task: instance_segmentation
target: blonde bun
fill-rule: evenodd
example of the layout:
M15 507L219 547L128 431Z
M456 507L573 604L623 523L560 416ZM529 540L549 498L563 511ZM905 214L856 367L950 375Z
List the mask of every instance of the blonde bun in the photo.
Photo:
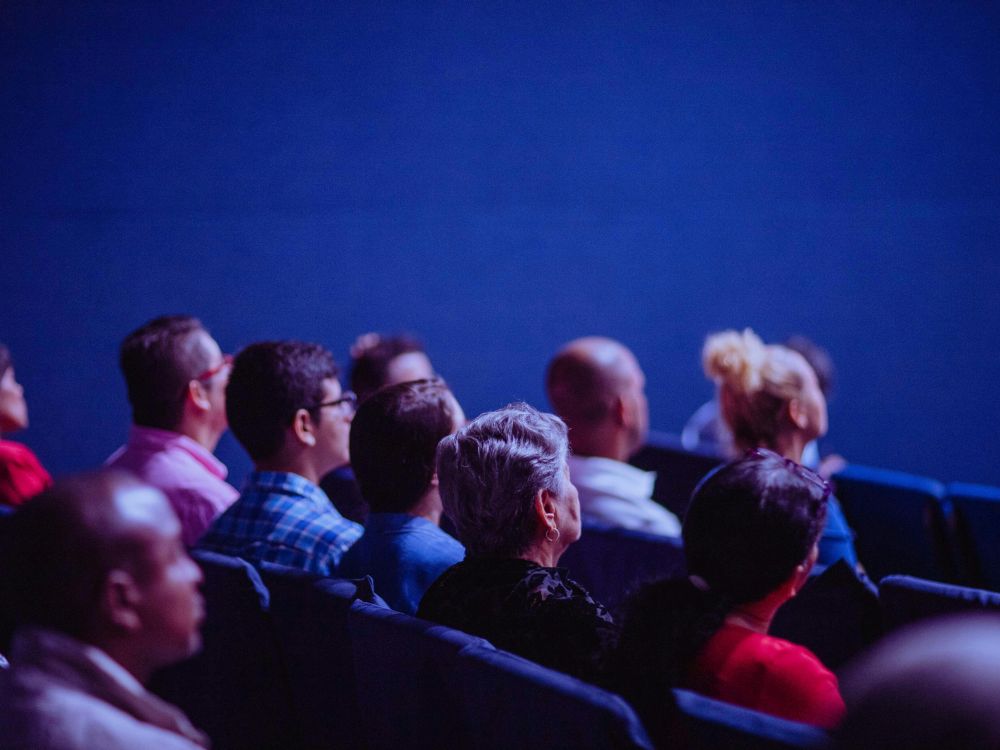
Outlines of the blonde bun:
M702 355L702 363L706 375L717 383L748 394L759 390L764 386L762 373L767 357L766 345L749 327L740 332L729 330L707 336Z

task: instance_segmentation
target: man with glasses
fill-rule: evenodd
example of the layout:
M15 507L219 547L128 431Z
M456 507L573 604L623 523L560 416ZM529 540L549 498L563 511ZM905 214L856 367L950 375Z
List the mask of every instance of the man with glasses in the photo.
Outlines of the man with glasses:
M343 554L361 535L363 527L342 517L318 485L322 475L349 462L349 433L356 400L353 392L342 393L337 368L331 354L319 345L295 341L275 341L252 344L240 352L234 361L227 391L227 415L232 432L256 464L238 501L216 520L197 545L201 548L250 560L271 562L324 575L334 574Z
M165 493L181 522L183 543L191 547L216 517L232 504L239 494L226 480L227 468L212 454L226 428L225 395L231 360L197 319L191 316L159 316L129 334L121 344L120 366L125 379L133 420L127 442L106 461L108 466L128 471Z

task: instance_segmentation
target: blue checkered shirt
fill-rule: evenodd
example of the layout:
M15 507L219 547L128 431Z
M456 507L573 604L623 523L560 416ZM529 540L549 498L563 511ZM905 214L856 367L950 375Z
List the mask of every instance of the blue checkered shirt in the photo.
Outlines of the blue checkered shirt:
M361 535L364 527L342 517L319 487L298 474L280 472L253 472L248 477L241 495L233 505L217 518L197 544L198 548L242 558L252 562L266 561L325 575L333 575L342 556Z

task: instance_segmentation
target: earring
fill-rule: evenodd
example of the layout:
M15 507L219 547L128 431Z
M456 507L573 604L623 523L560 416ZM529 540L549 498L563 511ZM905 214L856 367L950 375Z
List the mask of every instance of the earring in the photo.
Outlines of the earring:
M559 529L555 526L550 526L545 533L545 539L551 543L554 543L558 541L560 537L560 533Z

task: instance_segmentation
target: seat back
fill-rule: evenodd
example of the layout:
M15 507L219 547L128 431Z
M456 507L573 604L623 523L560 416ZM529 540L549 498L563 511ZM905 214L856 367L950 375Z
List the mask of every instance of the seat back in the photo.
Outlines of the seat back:
M650 431L646 443L630 461L632 465L647 471L656 471L657 477L652 497L683 520L692 492L704 476L724 461L719 455L703 450L687 450L682 446L680 438L666 433Z
M874 581L887 575L900 573L941 580L955 580L957 572L954 554L951 547L947 521L948 509L944 500L945 487L937 481L899 472L855 465L850 465L834 477L837 497L856 535L855 544L859 559Z
M673 693L678 714L678 728L686 741L683 746L695 750L776 750L786 748L817 748L826 746L829 739L827 734L821 729L719 701L688 691L675 689Z
M877 588L866 578L860 575L842 558L818 575L810 577L798 595L784 604L778 611L769 630L771 635L797 643L810 649L826 667L835 671L853 657L874 643L882 634L882 620Z
M304 746L308 748L345 747L366 747L366 741L359 717L362 704L358 700L348 623L349 612L361 599L372 598L370 579L351 581L326 578L302 571L268 563L260 563L261 573L271 593L271 614L274 628L287 673L295 720Z
M885 630L889 631L923 619L969 611L1000 611L1000 594L979 589L935 582L907 576L889 576L881 581L879 588L879 598Z
M647 581L686 575L682 540L635 531L587 524L584 528L580 540L570 546L560 560L560 566L568 569L571 578L579 583L598 601L615 613L630 593Z
M966 483L953 483L948 486L948 498L954 509L957 536L962 553L963 571L962 581L969 585L980 586L1000 592L1000 488Z
M461 723L458 707L463 698L456 667L459 653L469 648L494 648L482 639L382 607L359 603L348 612L348 623L359 705L363 708L356 717L370 748L393 750L401 747L418 748L472 748L474 744Z
M454 707L461 715L471 746L481 750L518 748L522 750L550 750L554 748L652 748L649 737L631 707L618 696L564 674L546 668L507 652L487 647L477 646L460 653L456 678L459 683L460 702Z
M269 593L255 569L244 560L204 551L191 553L204 571L203 595L206 603L206 618L202 629L203 645L201 652L191 659L163 670L154 677L151 689L166 700L180 707L197 726L209 735L216 750L295 746L294 724L291 720L287 681L268 614Z

